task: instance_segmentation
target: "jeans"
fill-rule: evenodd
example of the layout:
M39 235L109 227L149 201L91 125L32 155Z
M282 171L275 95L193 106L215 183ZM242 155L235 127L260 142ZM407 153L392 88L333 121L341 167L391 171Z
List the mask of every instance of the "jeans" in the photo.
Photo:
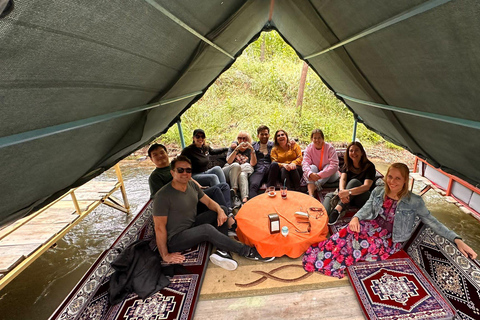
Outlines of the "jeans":
M249 190L249 197L252 198L258 195L258 191L264 181L268 182L267 183L267 186L275 186L276 182L276 178L272 180L274 181L273 182L269 180L270 176L269 174L270 170L270 166L266 167L263 167L259 170L255 170L251 176L250 175L249 182L250 187Z
M228 223L226 222L220 226L217 226L217 213L213 211L209 210L197 215L196 219L192 227L176 234L169 240L167 244L169 252L179 252L193 247L205 241L212 243L216 247L221 250L235 252L242 256L246 256L250 251L250 247L246 245L231 239L227 236L228 232ZM225 207L221 208L225 211Z
M346 209L352 205L358 208L363 207L369 198L371 193L369 189L367 191L361 194L357 195L351 195L349 204L345 204L340 201L337 203L342 207L342 211ZM334 195L334 192L326 194L323 204L328 214L335 208L330 207L330 202ZM363 183L357 179L353 179L348 182L346 186L346 190L361 186Z
M192 178L196 180L200 185L205 186L209 186L211 187L216 185L220 183L226 183L225 175L224 174L222 170L219 166L216 166L202 173L197 173L192 175Z
M334 174L329 177L323 178L316 181L308 181L309 184L313 183L318 187L320 187L324 185L325 183L330 182L334 182L338 180L340 176L337 170ZM310 165L310 169L312 173L318 173L319 171L319 169L314 165Z
M296 191L300 191L300 180L302 176L303 171L301 166L296 166L296 170L291 170L289 171L284 168L279 166L277 162L272 162L271 167L270 165L269 181L274 181L273 179L277 180L280 172L280 183L286 185L288 189Z
M239 190L240 192L241 199L248 198L249 194L248 183L248 176L253 172L253 168L250 164L246 163L241 165L235 162L234 163L225 165L222 170L230 183L231 187L236 190Z

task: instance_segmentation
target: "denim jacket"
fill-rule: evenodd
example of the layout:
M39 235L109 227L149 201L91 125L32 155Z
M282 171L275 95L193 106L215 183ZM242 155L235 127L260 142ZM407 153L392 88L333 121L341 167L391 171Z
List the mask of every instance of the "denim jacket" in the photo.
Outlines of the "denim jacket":
M398 201L395 214L392 233L392 238L393 242L403 242L409 239L414 230L413 229L415 219L418 214L423 223L430 227L436 233L453 242L458 235L447 228L432 215L426 207L423 199L419 196L410 192L408 194ZM359 220L371 220L376 218L381 213L384 200L384 196L385 190L383 186L379 186L373 190L368 201L366 203L355 215Z

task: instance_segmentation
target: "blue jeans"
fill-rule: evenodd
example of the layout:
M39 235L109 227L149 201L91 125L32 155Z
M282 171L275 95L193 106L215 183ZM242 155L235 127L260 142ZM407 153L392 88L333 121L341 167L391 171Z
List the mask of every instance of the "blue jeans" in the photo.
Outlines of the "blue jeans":
M197 173L192 175L192 178L196 180L200 185L205 186L209 186L211 187L216 185L220 183L226 183L226 179L223 170L218 166L212 167L214 168L209 169L202 173Z

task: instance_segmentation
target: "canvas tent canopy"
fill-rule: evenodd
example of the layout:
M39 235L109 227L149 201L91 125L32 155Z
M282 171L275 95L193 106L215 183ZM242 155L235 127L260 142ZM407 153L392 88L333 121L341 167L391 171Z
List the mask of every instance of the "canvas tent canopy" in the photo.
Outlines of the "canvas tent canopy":
M235 61L245 47L263 31L276 29L281 35L364 124L387 139L426 159L431 163L476 185L480 182L479 149L480 110L478 106L480 99L480 3L475 0L411 0L395 1L373 0L201 0L101 0L97 1L75 0L0 0L0 160L0 225L23 216L74 186L81 184L111 167L120 160L168 130L190 106L202 96L213 81Z

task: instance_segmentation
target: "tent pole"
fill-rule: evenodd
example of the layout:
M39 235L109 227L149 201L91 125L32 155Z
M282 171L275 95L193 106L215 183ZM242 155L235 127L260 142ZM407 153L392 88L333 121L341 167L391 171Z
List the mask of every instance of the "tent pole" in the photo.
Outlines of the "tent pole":
M180 117L177 121L177 125L179 133L182 149L186 148L185 147L185 142L182 128L181 124L181 120Z
M475 129L480 129L480 121L471 120L453 117L437 114L399 107L377 103L358 99L344 95L345 94L336 93L336 95L344 99L363 105L399 113L411 115L422 118L431 119L452 124Z
M352 138L352 142L355 142L356 138L356 134L358 121L358 118L355 114L354 119L353 134Z

